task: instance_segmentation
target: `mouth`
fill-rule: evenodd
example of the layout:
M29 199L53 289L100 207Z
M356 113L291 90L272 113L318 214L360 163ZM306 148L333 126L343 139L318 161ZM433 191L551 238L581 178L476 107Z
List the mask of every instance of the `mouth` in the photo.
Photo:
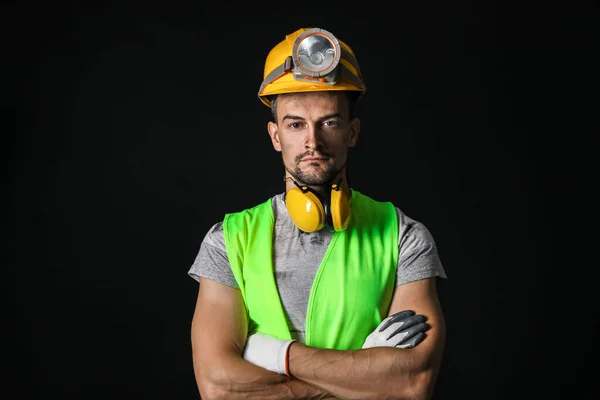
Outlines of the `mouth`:
M328 158L320 157L308 157L303 159L302 158L301 162L309 162L322 161L326 161L327 159Z

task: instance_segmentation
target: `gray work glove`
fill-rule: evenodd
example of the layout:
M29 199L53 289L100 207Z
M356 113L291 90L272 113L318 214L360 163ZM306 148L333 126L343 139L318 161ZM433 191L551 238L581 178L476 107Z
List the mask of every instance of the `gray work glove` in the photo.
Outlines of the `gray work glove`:
M411 310L404 310L385 318L375 330L367 336L362 348L385 347L412 348L421 342L425 337L425 331L429 330L429 325L425 321L426 319L424 315L416 314Z

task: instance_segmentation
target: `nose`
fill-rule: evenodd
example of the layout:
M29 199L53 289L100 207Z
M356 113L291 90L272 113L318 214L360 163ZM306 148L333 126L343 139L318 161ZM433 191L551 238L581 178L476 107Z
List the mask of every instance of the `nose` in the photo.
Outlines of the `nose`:
M310 124L306 130L305 143L305 148L309 149L314 150L318 149L321 145L321 139L322 139L320 130L317 126Z

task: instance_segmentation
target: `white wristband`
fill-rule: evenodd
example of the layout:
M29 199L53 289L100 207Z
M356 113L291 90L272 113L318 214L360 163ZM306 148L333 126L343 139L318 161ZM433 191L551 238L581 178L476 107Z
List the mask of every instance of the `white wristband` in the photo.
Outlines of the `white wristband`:
M280 340L268 335L256 332L247 338L243 353L243 359L253 364L273 372L289 376L288 357L289 346L296 340Z

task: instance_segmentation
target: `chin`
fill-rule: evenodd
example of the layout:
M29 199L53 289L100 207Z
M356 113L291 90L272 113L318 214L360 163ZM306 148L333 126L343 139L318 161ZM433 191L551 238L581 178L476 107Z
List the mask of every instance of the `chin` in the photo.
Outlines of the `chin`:
M310 174L311 175L306 175L303 177L307 180L306 184L316 186L322 186L328 184L332 178L331 174L320 174L316 175Z

